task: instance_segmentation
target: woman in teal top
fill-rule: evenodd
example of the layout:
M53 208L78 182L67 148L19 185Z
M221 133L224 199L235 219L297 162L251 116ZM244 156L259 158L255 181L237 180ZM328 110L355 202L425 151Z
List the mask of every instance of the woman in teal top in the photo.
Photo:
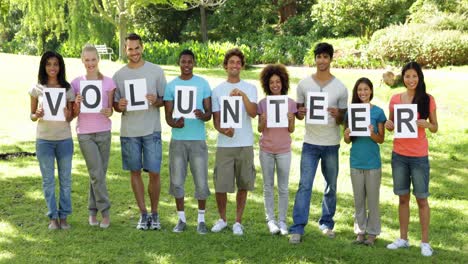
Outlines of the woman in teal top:
M381 163L380 150L377 143L381 144L384 140L384 125L386 118L383 110L379 107L370 103L373 97L373 85L369 78L363 78L358 79L353 89L352 103L370 104L370 114L371 124L369 125L370 135L361 137L350 136L350 129L345 121L344 140L347 144L352 143L350 158L351 176L355 205L354 230L357 235L356 239L353 243L369 245L373 245L376 238L380 233L381 229L379 206L379 195L381 180ZM366 203L368 208L366 210ZM368 236L366 240L366 233Z

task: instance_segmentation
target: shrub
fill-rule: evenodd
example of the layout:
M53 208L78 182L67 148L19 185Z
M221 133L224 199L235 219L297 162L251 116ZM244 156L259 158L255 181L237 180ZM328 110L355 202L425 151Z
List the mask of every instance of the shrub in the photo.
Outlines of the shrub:
M436 30L425 24L412 24L408 25L393 26L380 30L374 34L369 44L369 54L372 58L380 60L387 63L394 63L401 65L411 60L415 60L423 66L432 68L449 65L464 65L468 64L468 34L457 30Z
M250 48L245 45L236 46L235 44L228 42L215 42L201 43L196 41L192 41L181 43L173 43L166 41L161 42L153 42L145 44L145 59L158 64L171 65L177 64L178 57L181 51L185 49L190 49L194 52L197 65L201 67L215 67L222 66L225 53L230 49L237 47L245 54L246 64L252 64L252 57L250 54Z

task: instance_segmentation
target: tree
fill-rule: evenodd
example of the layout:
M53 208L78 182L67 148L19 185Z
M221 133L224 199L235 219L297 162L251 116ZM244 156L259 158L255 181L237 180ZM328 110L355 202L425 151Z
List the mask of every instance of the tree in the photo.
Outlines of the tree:
M296 0L273 0L273 4L278 7L279 20L279 24L283 24L285 21L291 17L296 15L297 11L297 4Z

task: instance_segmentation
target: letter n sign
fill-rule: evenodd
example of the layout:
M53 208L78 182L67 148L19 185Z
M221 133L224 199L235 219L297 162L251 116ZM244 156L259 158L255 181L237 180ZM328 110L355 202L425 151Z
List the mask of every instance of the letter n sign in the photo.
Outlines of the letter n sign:
M173 118L178 118L182 117L195 119L196 117L193 111L198 108L196 104L197 92L196 87L192 86L175 86L174 103Z
M220 109L221 107L220 116L220 128L242 128L242 121L243 113L242 108L244 107L242 101L242 96L220 96Z
M80 82L80 93L83 98L81 103L80 110L81 113L99 113L102 108L102 81L98 80L84 80Z
M145 110L148 109L148 102L146 98L147 90L146 79L136 79L132 80L124 80L125 94L125 98L128 100L127 111Z
M288 110L288 97L284 95L278 95L276 96L267 96L266 98L267 108L266 106L267 118L267 128L280 127L288 127L288 120L287 116Z
M416 122L417 120L417 104L394 104L394 138L418 138L418 131Z
M44 113L43 120L56 121L65 121L64 109L66 106L66 88L43 88L43 105Z
M370 132L369 128L370 122L370 104L350 104L348 108L348 126L351 131L350 136L370 136Z

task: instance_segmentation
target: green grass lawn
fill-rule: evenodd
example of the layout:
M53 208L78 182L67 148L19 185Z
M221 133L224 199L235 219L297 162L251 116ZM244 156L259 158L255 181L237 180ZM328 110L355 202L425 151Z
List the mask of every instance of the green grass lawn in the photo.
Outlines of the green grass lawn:
M466 87L468 80L468 67L457 67L425 71L428 90L436 99L440 132L429 136L431 171L430 197L431 215L431 243L436 253L430 258L422 257L419 250L420 234L418 213L415 199L411 201L410 250L389 251L384 247L399 235L397 209L398 197L393 194L390 163L392 134L387 133L385 142L381 147L383 162L383 174L381 192L382 233L374 247L350 245L353 238L353 198L349 170L349 146L342 142L340 150L340 173L338 179L338 200L335 218L337 238L327 239L319 232L317 224L321 212L320 205L323 192L323 178L318 170L314 186L309 221L302 244L289 245L287 237L269 235L264 219L261 169L256 155L257 178L255 191L249 194L244 216L245 236L237 237L230 231L202 236L196 233L197 202L193 198L193 181L188 177L186 188L186 210L188 225L187 231L179 234L171 233L177 221L174 200L168 193L168 146L171 130L163 124L163 164L161 173L162 185L160 208L162 231L137 231L135 227L139 215L130 185L129 174L121 169L119 134L120 118L118 113L113 115L112 145L108 176L108 185L111 201L111 226L107 231L87 225L87 212L88 176L85 164L76 141L72 175L73 182L72 193L73 213L69 219L73 229L66 231L48 231L47 226L46 207L42 192L40 171L35 157L23 157L0 162L0 263L7 263L468 263L468 182L467 159L468 147L468 93ZM39 57L0 54L0 89L2 93L0 133L0 153L23 151L35 152L35 124L29 120L29 97L26 91L36 82ZM373 102L388 112L388 102L392 94L403 91L403 88L391 89L380 83L382 71L334 69L333 73L351 90L356 79L363 76L369 77L374 83L375 96ZM292 223L291 214L299 179L299 164L304 127L303 122L297 122L296 131L293 135L293 158L290 179L290 195L288 222ZM216 146L216 134L210 122L208 126L209 164L210 171L209 185L213 194L212 171ZM223 69L196 69L195 72L205 76L213 87L225 78ZM291 97L295 99L295 88L298 80L313 72L313 68L290 68L292 82ZM69 80L85 72L79 59L66 59L67 75ZM218 218L214 194L208 198L206 219L209 229ZM263 96L257 80L260 68L254 67L243 72L243 78L257 85L259 97ZM122 65L102 60L101 71L110 77ZM235 195L229 195L228 222L233 225L235 206ZM168 81L178 74L178 66L164 66ZM254 148L258 155L258 144Z

